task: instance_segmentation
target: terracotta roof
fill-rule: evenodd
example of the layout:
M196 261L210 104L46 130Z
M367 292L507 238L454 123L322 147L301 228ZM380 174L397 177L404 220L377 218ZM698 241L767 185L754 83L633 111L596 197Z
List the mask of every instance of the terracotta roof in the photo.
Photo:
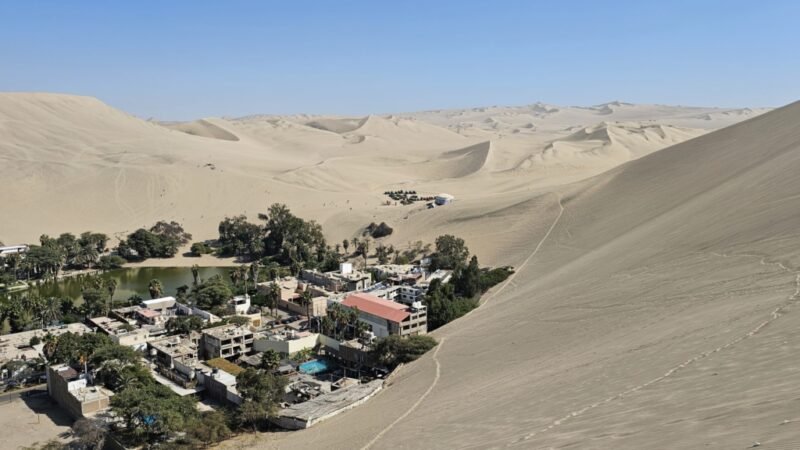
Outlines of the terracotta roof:
M399 303L379 298L368 294L360 293L350 295L343 301L342 305L352 308L358 308L359 310L390 321L397 322L401 322L411 315L407 311L407 306Z
M148 308L144 308L137 311L140 315L146 318L154 318L160 316L161 314L157 311Z

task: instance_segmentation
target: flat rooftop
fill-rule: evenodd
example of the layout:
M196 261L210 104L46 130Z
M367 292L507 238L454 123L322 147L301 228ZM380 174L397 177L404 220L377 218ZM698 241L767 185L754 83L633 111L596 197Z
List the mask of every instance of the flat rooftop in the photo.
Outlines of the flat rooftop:
M198 345L193 342L191 336L171 336L151 341L147 344L154 348L173 357L178 357L188 355L193 355L197 353Z
M73 323L55 327L49 327L45 329L33 330L10 334L0 336L0 361L7 361L16 359L20 359L23 355L27 358L34 358L40 355L39 350L30 346L30 340L35 336L42 338L49 333L55 336L69 332L76 334L82 334L93 331L89 327L81 323Z
M250 334L254 334L249 328L235 325L225 325L216 327L203 330L203 333L221 340L229 338L234 337L242 336Z
M279 413L279 417L286 417L301 420L305 422L314 422L329 417L345 410L353 406L378 391L383 385L383 380L374 380L368 383L355 385L322 395L301 403L295 404L283 409Z

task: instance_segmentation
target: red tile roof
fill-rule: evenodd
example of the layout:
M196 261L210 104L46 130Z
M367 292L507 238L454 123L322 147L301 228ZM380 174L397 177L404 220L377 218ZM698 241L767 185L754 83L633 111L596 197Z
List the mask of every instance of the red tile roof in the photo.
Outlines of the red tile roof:
M407 310L407 306L399 303L379 298L372 295L361 293L349 295L342 303L345 306L352 308L357 308L361 311L394 322L401 322L407 318L410 314Z
M157 311L151 309L145 308L138 310L138 313L142 316L146 318L154 318L160 316L161 314Z

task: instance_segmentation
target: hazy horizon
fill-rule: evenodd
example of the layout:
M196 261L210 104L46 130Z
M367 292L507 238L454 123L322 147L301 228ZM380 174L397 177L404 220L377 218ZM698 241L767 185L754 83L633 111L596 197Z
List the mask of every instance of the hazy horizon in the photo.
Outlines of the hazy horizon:
M253 114L317 114L358 115L535 103L588 106L616 100L634 103L731 107L776 107L800 98L800 90L794 82L800 74L800 62L789 58L797 41L793 29L800 5L786 1L759 4L714 1L701 4L678 2L666 7L627 2L544 5L515 2L499 5L480 2L409 3L402 9L365 2L301 5L189 2L100 5L44 3L0 5L0 15L14 19L0 28L0 39L15 43L0 50L6 70L0 73L0 90L65 93L92 96L140 117L162 120L187 120L210 116L238 117Z

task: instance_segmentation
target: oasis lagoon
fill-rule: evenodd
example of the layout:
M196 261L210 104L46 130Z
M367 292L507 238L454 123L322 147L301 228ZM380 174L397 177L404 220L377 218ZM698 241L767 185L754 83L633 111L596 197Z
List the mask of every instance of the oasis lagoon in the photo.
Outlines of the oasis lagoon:
M138 267L117 269L94 275L78 275L62 279L57 282L47 282L32 287L27 292L35 292L44 297L70 298L80 304L82 290L96 277L107 279L113 278L118 282L114 295L115 300L124 300L136 294L144 299L150 298L148 287L151 280L157 279L162 283L164 296L174 296L178 288L185 285L191 287L194 282L191 267ZM198 271L198 283L215 275L220 275L227 279L231 267L200 267Z

